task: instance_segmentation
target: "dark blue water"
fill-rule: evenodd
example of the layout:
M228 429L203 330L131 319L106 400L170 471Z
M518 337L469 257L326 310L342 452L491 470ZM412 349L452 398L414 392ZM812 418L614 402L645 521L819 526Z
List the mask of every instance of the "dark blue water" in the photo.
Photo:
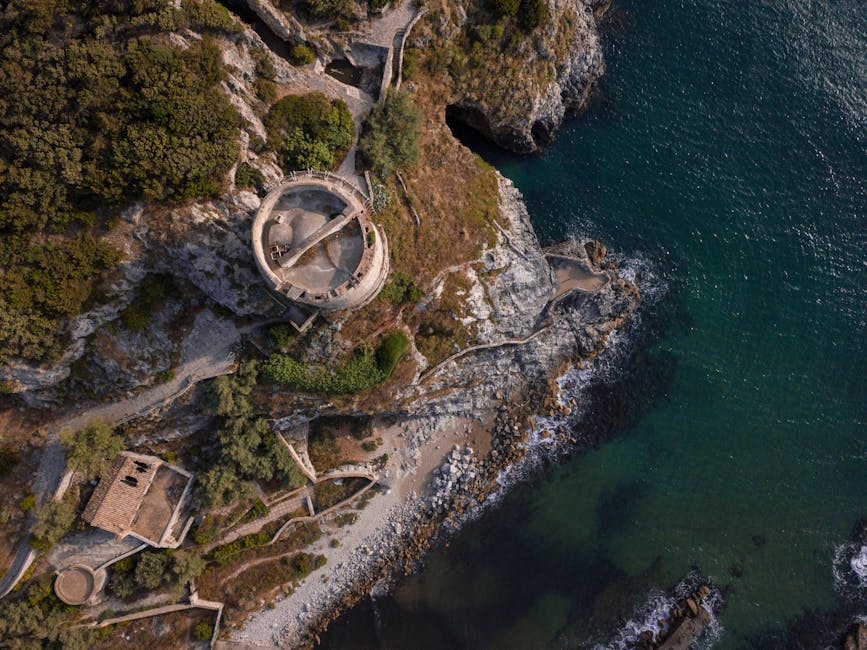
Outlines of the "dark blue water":
M482 152L523 191L537 231L545 242L571 235L597 237L635 266L641 259L641 285L655 297L629 335L633 340L608 361L607 382L616 368L625 379L597 387L598 397L616 396L611 440L515 487L497 508L466 527L449 548L431 554L424 572L405 580L393 597L356 612L327 641L333 647L454 647L483 648L589 647L606 642L656 589L668 589L695 567L726 591L717 648L790 647L785 630L806 612L867 611L867 574L860 585L846 557L833 566L856 520L867 515L867 348L865 344L867 245L867 137L867 6L856 0L658 1L616 0L606 38L607 77L591 110L567 123L553 147L539 158L515 158L484 147Z

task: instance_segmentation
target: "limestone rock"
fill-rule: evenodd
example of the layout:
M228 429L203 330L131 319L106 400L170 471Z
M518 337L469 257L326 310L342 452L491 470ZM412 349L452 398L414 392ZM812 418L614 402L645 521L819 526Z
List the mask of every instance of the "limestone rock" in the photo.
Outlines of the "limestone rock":
M567 111L579 109L585 104L591 88L604 72L602 50L597 29L597 15L603 3L596 0L548 0L550 20L536 30L533 37L525 40L516 54L497 58L484 73L474 72L472 80L462 80L450 110L453 116L478 130L503 147L521 153L531 153L551 142Z

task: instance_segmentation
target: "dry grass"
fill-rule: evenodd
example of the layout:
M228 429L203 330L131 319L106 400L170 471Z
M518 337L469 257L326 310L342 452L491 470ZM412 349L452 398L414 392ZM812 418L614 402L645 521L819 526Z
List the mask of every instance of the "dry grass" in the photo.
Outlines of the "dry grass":
M213 624L215 620L215 613L204 610L191 610L154 617L140 619L123 624L102 629L99 633L100 639L92 646L93 650L113 650L119 647L140 648L157 648L169 650L184 650L197 647L205 648L208 644L196 641L194 634L195 626L202 621Z

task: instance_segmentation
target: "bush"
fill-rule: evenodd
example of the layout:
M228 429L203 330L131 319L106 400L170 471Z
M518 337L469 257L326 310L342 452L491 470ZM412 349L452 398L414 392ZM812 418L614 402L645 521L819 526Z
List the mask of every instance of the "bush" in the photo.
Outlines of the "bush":
M261 78L256 78L253 83L254 89L258 98L267 104L273 102L277 95L277 85L272 81Z
M289 57L292 63L298 66L313 63L315 59L315 54L311 48L303 44L294 45L290 50Z
M488 6L493 13L498 16L516 16L521 5L521 0L488 0Z
M296 334L294 329L289 325L280 323L269 326L268 331L268 336L273 346L279 349L286 349L296 341Z
M35 524L32 530L33 538L30 545L39 550L47 550L56 544L70 529L75 517L74 507L69 502L50 500L41 507L37 515Z
M342 99L331 99L320 93L312 93L305 95L290 95L281 99L272 106L264 121L268 134L268 145L276 151L284 171L313 168L320 169L331 169L339 164L352 144L354 137L354 124L347 105Z
M377 359L377 364L380 370L386 377L390 376L398 362L402 359L408 346L408 340L405 334L401 331L396 331L385 337L377 349L376 355Z
M419 142L422 134L423 116L408 94L399 91L389 90L385 102L372 111L365 122L362 134L359 140L358 150L362 164L384 178L396 170L415 164L420 156L420 147Z
M156 310L163 306L164 302L168 299L177 296L179 292L172 276L168 274L159 274L151 273L146 276L136 289L135 297L130 304L120 315L120 320L127 329L134 331L141 331L149 324Z
M35 495L30 494L23 497L19 503L22 510L26 512L31 510L35 504Z
M333 373L324 368L311 367L282 354L273 355L261 364L261 374L266 381L293 386L308 392L339 394L358 393L386 380L404 352L408 343L405 336L399 331L386 337L377 349L369 345L359 346Z
M410 276L402 272L396 272L389 283L381 291L380 296L398 306L408 302L415 303L419 302L424 295L423 291L416 285Z
M67 464L71 468L83 474L86 479L93 479L100 476L106 463L112 459L125 448L122 437L114 433L113 429L109 425L102 423L94 423L75 433L66 432L60 435L65 447Z
M211 551L210 558L220 566L224 566L231 563L240 552L265 545L270 541L271 537L264 530L256 533L242 537L232 542L217 547Z
M210 640L213 636L214 628L213 624L207 621L201 621L194 627L194 635L197 640L205 642Z
M304 0L304 5L308 12L314 17L328 19L350 18L353 14L354 3L353 0Z
M372 11L377 11L383 8L388 4L390 0L369 0L369 6Z
M235 185L240 188L249 188L254 189L260 187L264 181L264 177L260 171L246 162L242 162L238 166L235 173Z
M267 51L260 49L253 50L253 57L256 61L256 65L255 70L257 75L262 78L269 81L273 81L276 76L276 69L273 64Z
M549 20L550 16L548 6L545 0L522 0L518 16L518 20L521 27L525 32L530 32Z

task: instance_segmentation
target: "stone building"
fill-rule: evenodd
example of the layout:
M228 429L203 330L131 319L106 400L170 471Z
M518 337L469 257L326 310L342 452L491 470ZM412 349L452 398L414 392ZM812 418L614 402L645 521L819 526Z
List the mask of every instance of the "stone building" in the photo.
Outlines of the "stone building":
M387 242L383 231L372 222L372 204L357 186L340 176L327 172L310 171L294 173L283 181L263 199L252 225L252 244L257 265L273 294L281 301L289 301L319 311L334 311L359 308L374 298L384 285L389 270Z

